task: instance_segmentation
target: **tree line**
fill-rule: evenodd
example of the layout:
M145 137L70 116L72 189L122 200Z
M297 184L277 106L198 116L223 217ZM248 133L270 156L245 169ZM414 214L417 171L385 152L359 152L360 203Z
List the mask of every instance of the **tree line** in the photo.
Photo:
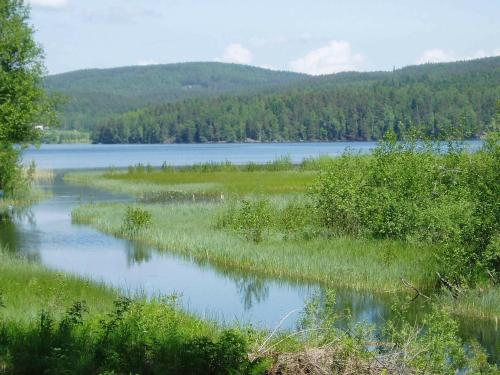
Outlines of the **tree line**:
M391 73L371 74L370 79L360 79L356 73L348 73L342 78L329 76L321 77L302 87L295 87L285 91L247 95L226 95L214 98L196 98L173 103L161 104L111 117L94 128L91 139L96 143L187 143L259 141L264 142L296 141L377 140L390 130L400 137L414 127L418 127L431 137L448 136L451 131L461 128L461 137L470 138L481 136L488 126L495 112L495 104L500 95L500 57L464 62L441 64L430 64L402 69Z

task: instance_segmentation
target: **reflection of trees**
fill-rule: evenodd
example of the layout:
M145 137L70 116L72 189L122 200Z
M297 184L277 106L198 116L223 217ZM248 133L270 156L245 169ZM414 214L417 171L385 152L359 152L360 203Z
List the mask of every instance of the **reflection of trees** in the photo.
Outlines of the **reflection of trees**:
M33 212L25 209L26 210L13 210L0 212L0 248L14 254L23 256L32 261L40 261L40 256L36 248L31 248L35 245L39 243L38 239L38 235L36 231L32 230L28 233L22 230L23 221L31 227L37 226ZM28 241L30 246L27 246Z
M460 329L459 330L459 334L466 342L479 341L490 357L490 361L496 363L500 363L500 328L495 320L489 320L471 319L463 317L458 319Z
M244 309L247 310L251 309L254 303L260 303L267 299L269 294L269 288L265 279L252 276L243 276L234 279L238 290L241 296L244 305Z
M128 265L140 264L146 262L150 261L152 254L152 249L148 246L137 242L131 241L125 241L126 246L127 261Z

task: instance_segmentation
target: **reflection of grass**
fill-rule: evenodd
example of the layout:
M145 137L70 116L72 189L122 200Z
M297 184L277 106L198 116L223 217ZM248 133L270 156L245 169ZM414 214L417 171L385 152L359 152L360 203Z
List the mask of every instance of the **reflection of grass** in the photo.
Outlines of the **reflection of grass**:
M118 294L102 285L93 283L89 281L48 270L38 264L9 255L0 249L0 290L5 307L0 312L3 317L15 320L31 320L38 316L42 309L49 310L57 315L63 312L76 301L85 301L91 310L95 312L101 312L109 310Z
M13 208L25 208L50 196L50 193L39 188L35 186L32 186L25 192L14 197L4 198L0 198L0 211L4 211Z
M54 171L50 170L39 170L37 169L34 174L33 177L33 181L38 183L43 182L47 183L52 182L54 181L55 175Z
M267 240L258 244L251 243L231 232L216 230L215 221L220 205L209 203L187 203L182 204L144 206L153 214L152 226L135 235L135 239L161 249L175 251L195 258L201 261L209 261L217 265L250 272L298 280L316 281L335 286L344 286L356 289L365 289L381 291L394 291L404 289L399 278L404 277L424 288L429 286L433 269L430 249L386 241L360 240L342 238L286 241L272 236ZM89 224L105 232L121 236L121 227L126 205L103 204L79 207L73 213L74 222ZM395 255L389 265L383 255L390 248Z
M461 295L459 299L455 299L450 295L444 295L440 297L443 305L453 313L472 317L483 318L491 318L496 320L500 319L500 286L496 286L483 290L475 289L466 291Z

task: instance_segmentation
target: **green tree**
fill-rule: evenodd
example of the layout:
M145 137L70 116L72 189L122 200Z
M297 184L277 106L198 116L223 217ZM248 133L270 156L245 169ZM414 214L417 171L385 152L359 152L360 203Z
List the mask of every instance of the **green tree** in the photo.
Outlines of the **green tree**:
M0 190L4 190L8 195L14 191L16 179L20 176L19 151L13 147L17 144L22 146L39 141L40 133L36 127L37 123L47 125L54 122L54 114L52 102L46 94L43 88L44 65L43 60L43 51L33 38L34 30L29 24L29 9L22 0L1 0L0 5Z

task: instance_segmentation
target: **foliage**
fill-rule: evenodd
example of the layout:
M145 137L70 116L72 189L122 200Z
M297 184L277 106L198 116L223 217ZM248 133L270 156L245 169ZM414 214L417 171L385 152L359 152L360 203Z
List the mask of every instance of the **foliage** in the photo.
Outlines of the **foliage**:
M121 298L115 302L115 308L107 316L89 315L84 303L76 302L60 320L45 312L41 313L36 324L21 324L0 320L0 372L21 374L43 374L47 373L72 374L128 373L141 374L249 374L263 373L265 369L261 361L251 362L248 358L248 340L239 330L229 329L215 330L207 324L180 311L173 299L165 299L148 303Z
M222 205L214 202L202 202L189 200L172 204L158 204L138 205L152 212L154 219L150 228L145 229L137 240L143 245L163 251L172 252L201 263L208 263L226 272L249 273L286 280L319 283L325 285L349 288L355 290L384 291L407 291L400 281L401 276L423 289L433 287L436 266L433 256L434 247L417 244L408 244L397 241L315 235L314 230L321 227L312 223L310 229L299 228L286 237L286 231L276 226L274 220L281 216L272 216L271 227L263 229L263 242L257 243L246 240L240 231L218 229L216 223L222 224L226 210L230 210L231 202ZM76 223L89 225L103 232L120 237L129 237L122 232L123 216L127 205L114 203L87 205L75 208L72 213L72 220ZM395 255L389 267L381 255L389 248ZM276 204L270 201L271 210L286 208L286 202ZM225 217L225 228L230 229L232 214ZM482 305L478 304L468 312L481 311ZM488 306L494 306L499 295L493 297ZM239 205L235 202L234 214L238 213Z
M313 213L314 208L307 200L293 199L288 201L283 205L273 203L268 199L261 199L253 200L243 199L239 201L230 203L221 210L217 219L217 227L221 229L228 228L236 231L241 234L249 241L259 243L265 240L271 233L280 235L286 240L304 240L311 239L318 236L317 222Z
M444 149L432 142L397 142L394 136L379 144L370 157L355 157L347 155L332 163L329 170L320 175L315 191L316 206L324 224L333 231L342 234L370 236L376 238L391 238L406 241L420 241L437 244L441 249L438 254L442 273L450 284L462 287L473 285L489 274L498 283L498 239L500 214L498 204L500 198L499 145L497 141L487 141L482 149L475 153L470 153L455 143L451 143Z
M65 129L89 130L99 121L114 115L161 103L178 101L198 97L211 97L227 93L235 94L259 92L284 87L309 79L306 75L288 72L279 72L253 67L234 64L195 62L185 63L127 67L107 69L90 69L49 76L45 80L45 85L48 91L62 93L70 98L62 109L62 122ZM147 132L142 135L149 138L155 135Z
M19 150L12 145L17 144L24 145L35 142L39 139L39 132L35 129L36 122L52 123L54 119L51 100L46 96L42 86L42 78L44 73L42 51L33 38L34 29L28 24L29 10L22 0L5 0L0 3L0 190L7 195L11 194L19 187L23 187L24 180L20 179L21 167L19 163Z
M54 144L77 143L90 143L90 133L86 132L74 130L60 130L48 129L41 132L41 143L48 144Z
M152 214L148 211L139 207L128 206L126 210L125 215L123 219L122 229L123 233L134 235L138 233L139 231L147 228L151 225L152 221Z
M268 200L262 199L253 201L247 200L242 200L237 207L233 206L219 218L218 226L223 227L228 226L239 232L249 241L259 243L263 241L265 233L268 232L271 226L272 213L270 204Z
M467 353L463 343L458 334L458 323L452 319L448 313L433 305L432 311L426 314L421 326L412 324L404 318L404 306L394 306L395 318L389 321L384 329L385 335L392 346L385 349L397 354L397 361L402 372L413 370L420 374L446 374L451 375L461 372L476 374L493 374L498 373L498 368L494 365L489 365L485 353L477 344L473 344L473 350Z
M485 132L495 111L495 102L500 95L499 82L500 56L466 62L435 64L404 68L394 72L376 73L347 73L321 77L305 81L286 91L266 92L250 95L226 95L215 98L197 98L174 103L166 103L111 117L93 129L92 138L95 143L152 143L175 142L179 143L206 142L284 141L367 140L381 139L384 134L392 130L400 139L411 129L422 127L427 135L437 139L447 137L460 125L461 131L460 136L464 138L479 137Z

